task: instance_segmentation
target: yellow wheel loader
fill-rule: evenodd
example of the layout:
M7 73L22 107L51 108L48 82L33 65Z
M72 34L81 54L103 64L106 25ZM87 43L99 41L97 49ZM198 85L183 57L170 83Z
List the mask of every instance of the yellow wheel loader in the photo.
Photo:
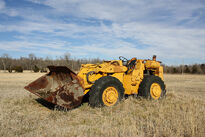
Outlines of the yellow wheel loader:
M84 96L88 94L89 100L89 105L92 107L108 106L112 106L116 104L123 99L124 95L130 95L132 94L141 96L146 98L151 99L157 100L166 95L166 91L165 86L163 79L163 67L159 64L162 62L156 61L156 56L153 56L152 60L147 59L147 60L133 58L129 60L124 57L120 56L118 60L105 61L100 64L82 64L78 75L68 68L64 66L48 66L50 72L47 74L39 78L24 88L27 90L46 100L47 101L69 109L79 106L82 102Z

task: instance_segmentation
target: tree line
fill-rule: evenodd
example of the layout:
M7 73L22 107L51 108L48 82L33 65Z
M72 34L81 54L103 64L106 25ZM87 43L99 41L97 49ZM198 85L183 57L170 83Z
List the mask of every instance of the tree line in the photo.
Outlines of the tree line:
M194 64L190 65L186 65L172 66L168 66L164 65L164 72L166 73L177 74L181 73L180 74L186 73L191 74L205 74L205 64Z
M36 72L46 72L47 70L47 66L51 65L62 66L66 66L75 71L80 69L82 63L83 64L91 63L92 64L101 63L103 60L97 58L95 59L73 59L69 53L65 53L63 56L57 57L55 58L57 59L52 59L48 57L44 58L41 58L37 57L33 54L29 54L28 57L13 58L7 54L2 54L4 55L0 56L0 70L2 70L10 72L16 71L17 72L23 72L23 70L30 70ZM168 73L175 74L179 73L184 74L182 73L197 74L205 74L205 64L195 64L191 65L187 65L171 66L163 65L164 67L164 73Z
M55 65L56 66L66 66L75 71L75 70L79 70L81 66L81 64L85 64L90 63L94 64L102 62L103 61L97 58L95 59L75 59L71 58L69 53L67 53L62 56L58 57L55 58L57 59L48 58L50 57L42 58L37 57L33 54L29 54L28 57L21 57L17 59L15 58L13 58L7 54L3 54L0 58L0 70L2 70L10 72L14 71L19 72L23 72L23 70L30 70L36 72L40 72L38 71L45 72L47 71L47 66Z

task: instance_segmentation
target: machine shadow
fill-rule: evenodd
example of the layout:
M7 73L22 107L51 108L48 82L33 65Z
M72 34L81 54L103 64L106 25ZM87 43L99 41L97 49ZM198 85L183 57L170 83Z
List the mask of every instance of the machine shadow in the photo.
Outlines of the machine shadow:
M80 107L84 104L89 102L89 94L85 94L87 95L84 95L81 105L78 106L72 109L68 109L64 107L51 103L41 98L34 99L37 101L35 102L37 102L43 106L49 109L49 110L56 111L64 111L64 112L76 109ZM142 97L135 95L125 95L124 98L125 100L129 98L130 97L132 97L138 99L142 99Z
M55 110L55 104L49 102L41 98L37 98L36 100L35 98L36 102L37 102L43 106L51 110Z
M43 106L49 109L49 110L58 111L68 111L73 110L77 108L82 107L80 106L84 104L84 103L88 103L89 97L89 95L88 94L84 95L81 105L80 105L72 109L68 109L64 107L51 103L41 98L38 98L34 100Z

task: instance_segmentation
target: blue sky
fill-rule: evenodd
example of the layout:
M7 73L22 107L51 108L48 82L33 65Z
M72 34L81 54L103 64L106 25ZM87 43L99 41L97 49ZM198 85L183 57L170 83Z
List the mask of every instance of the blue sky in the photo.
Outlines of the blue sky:
M116 59L121 55L129 58L133 57L142 58L151 58L155 53L164 64L174 65L178 65L183 63L187 64L200 63L205 63L205 0L111 0L24 0L0 0L0 55L6 53L13 57L17 58L21 56L27 56L32 53L39 57L44 57L48 56L53 58L61 56L69 52L73 58L89 58Z

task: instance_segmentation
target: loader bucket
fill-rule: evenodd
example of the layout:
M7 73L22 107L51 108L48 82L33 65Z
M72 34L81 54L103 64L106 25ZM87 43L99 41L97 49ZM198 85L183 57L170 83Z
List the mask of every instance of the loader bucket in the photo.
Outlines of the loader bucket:
M48 66L50 72L34 81L25 87L25 89L49 102L53 103L66 108L71 109L80 105L82 101L84 94L84 90L80 84L79 80L76 74L68 68L64 66Z

